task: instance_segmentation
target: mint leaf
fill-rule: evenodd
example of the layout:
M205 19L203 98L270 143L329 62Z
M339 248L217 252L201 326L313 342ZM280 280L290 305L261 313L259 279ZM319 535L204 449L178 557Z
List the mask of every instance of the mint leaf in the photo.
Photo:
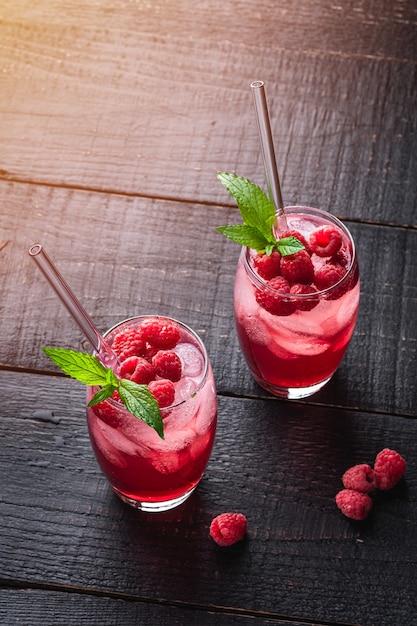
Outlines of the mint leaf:
M107 368L106 377L106 381L107 385L111 385L115 387L116 388L118 387L119 381L118 377L116 376L111 368Z
M261 232L257 228L244 224L224 226L217 227L217 230L225 236L238 244L254 249L260 252L264 250L268 244L267 240Z
M127 409L131 413L136 417L143 420L150 426L155 429L159 436L164 439L162 419L157 401L146 385L140 385L130 380L124 379L119 380L119 394Z
M111 385L105 385L98 391L90 401L87 406L90 407L102 402L112 396L114 392L117 388L117 386Z
M218 172L218 179L236 201L243 220L243 224L216 227L218 231L231 240L241 245L255 250L259 253L266 253L269 257L275 248L282 256L286 256L297 253L305 247L296 237L292 236L276 240L274 228L276 221L276 211L273 203L260 188L248 179L226 172Z
M282 256L286 256L297 253L306 247L294 236L289 236L291 237L286 237L281 239L277 241L276 247L279 252Z
M101 387L90 401L88 406L93 406L111 397L115 390L119 391L120 398L130 413L135 417L142 420L154 429L163 440L164 436L162 419L158 403L146 385L139 385L129 380L119 379L111 369L104 366L96 356L61 348L42 348L43 352L65 373L88 386L96 386Z
M245 224L257 228L265 237L269 241L273 240L272 224L275 219L275 208L273 202L268 198L263 190L248 179L226 172L218 172L218 178L229 193L236 201L243 220Z
M42 348L43 352L66 374L88 386L101 386L107 384L107 368L102 365L96 356L70 350L57 348Z

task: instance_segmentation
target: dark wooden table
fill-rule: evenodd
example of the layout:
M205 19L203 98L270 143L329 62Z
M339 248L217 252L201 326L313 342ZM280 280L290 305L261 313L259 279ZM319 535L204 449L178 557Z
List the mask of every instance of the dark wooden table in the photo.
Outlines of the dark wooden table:
M82 2L78 0L3 0L0 7L0 166L1 458L0 623L7 625L209 625L244 626L248 624L406 626L417 624L417 356L417 74L416 3L412 0L327 2L323 0L135 0ZM169 314L193 326L205 340L214 368L219 398L219 427L208 470L194 495L184 506L163 515L142 515L114 497L91 452L85 420L83 386L55 372L40 349L47 344L83 350L84 338L26 254L31 243L42 242L101 331L124 318L141 313ZM257 78L266 82L285 203L317 205L344 219L357 241L362 277L361 309L355 335L337 375L322 392L301 403L284 402L266 394L253 382L239 349L233 323L232 292L238 248L215 231L215 225L236 221L237 209L216 178L216 170L234 171L264 186L263 166L249 83ZM343 471L355 463L370 462L384 446L398 450L408 461L406 478L392 492L377 495L372 515L362 523L343 518L333 502ZM222 550L208 537L212 517L228 509L244 512L250 525L245 541Z

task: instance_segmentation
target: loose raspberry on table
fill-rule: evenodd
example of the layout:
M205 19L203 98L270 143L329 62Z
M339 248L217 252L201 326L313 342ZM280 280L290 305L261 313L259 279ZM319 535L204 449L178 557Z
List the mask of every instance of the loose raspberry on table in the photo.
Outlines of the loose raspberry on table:
M182 373L182 365L180 357L175 352L168 350L159 350L152 359L152 364L155 369L158 376L171 380L172 382L176 382L180 380Z
M372 508L373 503L371 498L368 494L359 492L352 489L343 489L337 493L335 498L337 506L346 517L356 520L363 520L368 516Z
M122 362L130 356L143 356L145 351L146 343L142 336L141 331L135 328L127 328L116 335L112 343L112 348Z
M334 286L346 275L346 269L339 264L325 263L315 273L314 281L317 288L321 291ZM327 295L329 299L336 299L342 296L348 288L348 285L342 285Z
M406 461L397 451L386 448L381 450L376 457L374 465L374 471L377 475L379 480L379 488L382 490L388 490L395 486L405 473L406 467Z
M296 307L294 301L290 297L290 286L287 280L282 275L269 280L262 289L257 289L255 293L255 297L258 304L271 314L279 316L286 316L290 315L294 312Z
M174 403L175 399L175 390L173 382L169 380L160 379L152 381L148 384L148 388L154 396L160 408L165 408L170 406Z
M254 256L252 261L255 269L259 276L265 280L270 280L275 277L281 274L280 265L281 259L281 255L277 250L273 250L271 255L263 254L258 254Z
M312 252L321 257L329 257L335 255L342 245L342 234L336 227L328 225L323 225L312 232L309 237L309 245Z
M159 319L155 318L144 322L140 328L142 337L153 346L159 349L165 349L169 350L174 348L180 340L180 332L176 325L169 320L165 319Z
M147 384L156 377L156 368L144 358L135 356L131 356L122 362L120 367L119 374L121 378L129 379L138 384Z
M306 250L302 250L294 254L282 257L281 262L281 273L290 283L296 283L309 284L313 282L314 276L314 268L310 256Z
M280 233L279 239L286 238L288 238L292 236L296 238L299 242L303 244L305 249L310 256L311 252L309 244L305 236L300 233L299 231L292 229L285 231L282 233Z
M242 513L227 512L229 513L223 513L214 518L210 526L210 535L215 542L220 546L224 547L229 546L241 540L244 536L247 530L247 519Z
M343 484L346 489L352 489L364 493L368 493L373 491L378 488L379 484L378 476L368 464L362 463L364 464L358 464L350 468L343 474L342 479Z
M309 311L313 309L319 302L319 297L316 297L313 295L318 293L316 288L311 285L306 285L298 283L294 283L290 289L290 293L296 295L304 295L308 296L311 293L311 297L300 298L295 301L296 309L303 311Z

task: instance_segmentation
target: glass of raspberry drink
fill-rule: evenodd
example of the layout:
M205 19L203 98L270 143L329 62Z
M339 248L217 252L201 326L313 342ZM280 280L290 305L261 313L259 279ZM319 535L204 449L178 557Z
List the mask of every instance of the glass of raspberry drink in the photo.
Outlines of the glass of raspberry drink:
M246 247L242 248L236 273L234 295L235 322L241 348L254 378L261 386L273 394L287 399L299 399L315 393L328 382L338 367L352 337L358 312L360 287L358 265L354 242L347 228L335 217L324 211L308 207L285 207L286 222L288 230L277 235L277 239L293 236L304 245L304 250L282 257L276 249L268 256Z
M101 469L115 492L123 501L143 511L154 512L169 510L182 503L190 496L202 477L212 451L217 421L217 397L211 365L205 348L200 338L187 326L173 319L159 316L140 316L123 321L105 334L106 340L121 361L119 376L147 386L159 404L164 428L164 440L145 422L133 416L117 398L117 393L111 398L87 408L87 420L92 447ZM97 391L98 387L87 387L87 404Z

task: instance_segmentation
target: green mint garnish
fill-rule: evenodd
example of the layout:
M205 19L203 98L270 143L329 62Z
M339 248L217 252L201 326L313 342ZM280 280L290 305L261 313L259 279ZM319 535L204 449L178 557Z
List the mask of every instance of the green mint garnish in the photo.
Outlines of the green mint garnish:
M276 218L274 205L262 189L247 179L228 172L218 172L218 178L229 193L236 201L243 220L243 224L216 227L218 231L228 238L240 245L248 247L262 253L271 254L275 248L283 257L304 250L304 245L294 236L277 239L273 228Z
M58 348L42 348L43 352L65 373L71 377L88 386L97 386L101 387L87 406L93 406L111 397L117 389L121 399L130 413L135 417L144 421L155 430L162 439L164 438L162 418L157 401L146 385L140 385L132 381L117 377L111 369L104 366L95 356L71 350Z

